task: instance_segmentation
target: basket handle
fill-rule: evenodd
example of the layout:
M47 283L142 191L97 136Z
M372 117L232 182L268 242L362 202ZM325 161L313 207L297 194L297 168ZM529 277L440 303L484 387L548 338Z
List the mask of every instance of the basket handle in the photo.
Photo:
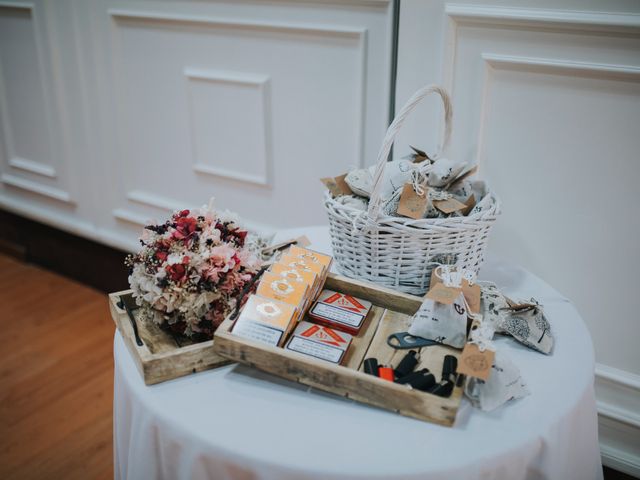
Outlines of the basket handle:
M448 143L451 133L452 111L451 101L449 96L445 89L437 85L427 85L418 90L407 102L396 116L391 124L388 128L377 158L377 167L373 179L373 187L369 202L368 213L368 218L374 221L378 218L381 208L381 203L380 192L386 163L392 146L398 133L409 114L425 97L432 93L437 93L443 101L445 126L440 146L435 158L440 155Z

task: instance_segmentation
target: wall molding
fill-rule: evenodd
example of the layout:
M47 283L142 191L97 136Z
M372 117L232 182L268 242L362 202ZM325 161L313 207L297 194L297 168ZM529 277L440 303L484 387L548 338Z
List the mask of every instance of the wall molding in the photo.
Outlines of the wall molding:
M195 134L195 121L191 101L189 105L191 126L190 131L192 153L194 158L193 170L197 173L206 174L230 179L267 187L272 185L273 165L271 147L272 141L270 123L271 112L270 107L271 103L269 87L270 75L262 74L187 67L183 71L184 76L190 81L200 81L252 87L259 92L262 111L261 125L264 142L262 146L263 163L265 175L256 175L204 163L198 161Z
M364 151L365 135L367 79L368 29L364 27L335 24L324 24L289 22L280 22L247 20L235 18L214 16L202 14L182 14L162 11L140 10L121 8L110 8L106 11L114 21L163 22L203 25L215 28L228 29L244 29L271 32L280 32L294 34L318 35L350 38L358 41L359 73L357 80L359 89L356 124L357 134L357 146L356 157L361 168L365 165ZM234 178L233 172L206 165L198 164L194 170L200 173L215 175L256 184L263 185L262 177L254 177L243 174ZM376 4L389 5L390 0L376 0ZM115 65L117 55L113 55L113 60Z
M8 163L11 167L27 172L44 176L50 178L54 178L58 175L55 170L52 166L39 162L27 159L16 157L10 159Z
M561 10L557 9L536 9L492 6L486 5L446 4L445 9L445 14L458 23L488 23L498 25L514 26L523 25L534 25L538 27L559 27L566 30L574 30L640 34L640 15L631 13L623 13Z
M62 202L71 204L75 203L72 198L69 192L58 188L43 184L27 179L6 173L0 176L0 181L6 185L17 188L42 196Z
M612 79L613 80L625 80L640 81L640 67L631 65L606 64L559 59L488 53L482 52L481 57L486 67L483 76L482 92L477 142L477 155L479 168L481 168L485 158L484 131L487 125L488 109L488 98L491 90L492 70L496 70L539 73Z
M129 252L133 252L137 251L139 247L139 243L125 235L119 234L108 228L104 228L98 227L92 223L72 215L70 215L38 205L29 205L10 196L5 194L0 191L0 207L10 212L61 230L116 248Z
M632 373L597 363L595 371L595 384L599 421L600 443L603 464L633 476L640 477L640 376Z
M24 10L32 13L35 8L34 4L30 2L12 2L0 1L0 9Z
M113 209L112 212L113 217L121 221L143 227L150 224L150 219L148 216L137 213L130 210L117 208L119 209Z
M139 190L133 190L126 194L128 200L136 203L172 212L186 208L183 203L169 198L167 197Z
M547 71L559 74L565 73L570 75L585 74L594 74L611 78L640 78L640 67L628 65L605 64L567 60L521 56L506 55L502 55L490 53L484 53L480 56L488 65L505 70L509 69L523 71L535 71L542 72Z
M235 28L294 33L313 33L323 35L342 36L360 38L366 30L365 28L330 24L322 24L287 22L270 22L238 19L200 14L196 15L173 13L158 11L149 11L115 8L107 9L109 15L115 19L129 19L139 21L156 21L178 23L198 24L230 29Z

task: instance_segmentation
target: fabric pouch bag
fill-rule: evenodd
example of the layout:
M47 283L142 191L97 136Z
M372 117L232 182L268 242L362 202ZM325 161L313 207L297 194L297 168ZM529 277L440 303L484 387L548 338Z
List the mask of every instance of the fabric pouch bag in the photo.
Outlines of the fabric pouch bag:
M549 322L546 318L542 309L535 300L531 298L531 303L522 303L520 308L513 308L506 296L501 293L495 285L481 285L481 312L483 316L483 322L490 324L497 333L507 334L526 346L545 354L550 354L554 345L554 339Z
M481 285L481 303L480 312L482 315L483 323L488 324L497 332L500 332L506 316L506 311L509 307L506 297L503 295L495 285L490 284L488 285Z
M410 335L433 340L459 349L463 348L466 342L467 322L467 313L463 294L461 293L451 305L437 302L431 299L425 299L421 306L414 316L410 327L408 331Z
M532 299L533 304L527 308L516 310L507 310L505 319L502 323L501 332L509 334L521 343L544 354L550 354L553 348L554 342L554 338L552 334L550 325L541 308L535 304L535 300Z
M465 386L465 393L470 400L473 406L484 411L490 411L494 410L510 400L522 398L530 394L517 366L502 351L496 351L490 375L486 381L473 377L469 377Z

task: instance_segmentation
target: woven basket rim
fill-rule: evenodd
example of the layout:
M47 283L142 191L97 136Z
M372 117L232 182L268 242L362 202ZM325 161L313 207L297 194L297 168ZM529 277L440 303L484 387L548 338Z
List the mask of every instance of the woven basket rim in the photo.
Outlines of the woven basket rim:
M388 225L395 228L401 226L422 229L434 226L443 227L464 225L486 220L493 219L499 215L501 210L501 203L499 198L492 190L486 194L491 196L493 202L490 208L484 211L471 215L467 216L440 218L434 218L414 219L398 216L380 216L374 223L380 225ZM330 192L325 190L324 194L325 208L329 205L350 220L355 220L360 214L362 222L367 222L368 218L366 214L367 210L360 210L341 203L331 196Z

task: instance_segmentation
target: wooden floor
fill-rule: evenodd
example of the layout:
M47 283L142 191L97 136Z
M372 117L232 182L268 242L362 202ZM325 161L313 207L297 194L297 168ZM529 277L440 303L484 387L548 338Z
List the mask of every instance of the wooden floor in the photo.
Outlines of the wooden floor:
M3 344L0 356L0 479L92 479L113 478L112 433L113 370L112 347L114 329L105 294L45 270L0 254L0 327Z

